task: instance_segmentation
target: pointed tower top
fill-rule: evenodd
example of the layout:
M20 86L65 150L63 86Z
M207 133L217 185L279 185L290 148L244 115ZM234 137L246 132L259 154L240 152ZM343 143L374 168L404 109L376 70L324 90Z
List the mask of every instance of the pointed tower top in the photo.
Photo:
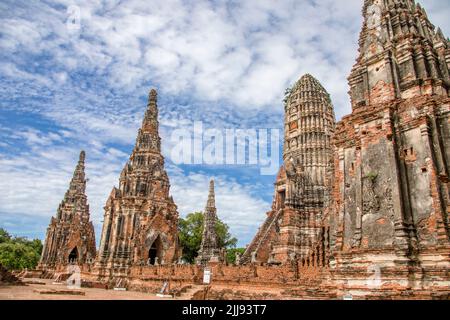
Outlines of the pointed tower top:
M135 151L139 149L142 150L146 150L151 149L155 151L160 152L160 141L159 132L158 114L157 97L157 93L155 89L151 89L149 93L147 107L141 127L138 132L138 135L136 140Z
M152 88L149 93L148 103L155 102L156 104L157 100L157 91L153 88Z
M85 151L80 152L79 160L76 166L71 180L68 188L60 205L60 209L61 208L65 207L67 203L74 204L70 209L66 208L65 213L58 209L57 216L58 219L71 219L72 215L71 214L67 215L68 212L80 212L84 218L89 219L89 211L87 202L87 198L85 192L86 188L85 169Z
M78 164L76 165L70 185L70 189L74 190L78 190L76 191L84 193L86 180L85 182L85 151L82 150L80 153L79 158Z
M144 118L142 129L145 129L145 125L149 122L153 125L157 122L158 113L157 102L157 92L155 89L151 89L149 93L148 100L147 109Z
M214 183L214 179L212 179L210 180L209 191L208 198L206 208L215 208L215 198ZM206 209L205 211L207 211Z
M439 56L437 50L441 47L433 25L427 17L425 9L419 4L412 0L396 1L388 1L373 0L364 2L363 16L364 20L359 39L359 54L349 78L351 102L353 110L363 107L385 103L401 98L413 98L417 95L421 95L428 90L423 85L423 80L431 78L437 80L434 91L447 97L447 90L440 85L448 82L448 66L442 60L420 60L418 52L423 52L423 56ZM404 56L404 52L411 52L411 56ZM432 45L426 45L427 41ZM443 74L438 70L444 70ZM444 42L444 47L448 46Z

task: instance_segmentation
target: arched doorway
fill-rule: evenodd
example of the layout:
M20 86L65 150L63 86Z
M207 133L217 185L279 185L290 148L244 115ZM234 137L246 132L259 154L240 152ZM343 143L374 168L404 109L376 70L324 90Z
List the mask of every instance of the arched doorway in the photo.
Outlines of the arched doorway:
M70 253L68 259L69 263L76 263L78 260L78 252L77 247L74 247Z
M155 265L157 261L159 265L161 262L161 241L159 235L153 242L148 252L148 264L151 265Z
M285 205L286 197L286 191L284 190L280 191L279 192L280 205L279 203L280 208L278 209L284 209Z

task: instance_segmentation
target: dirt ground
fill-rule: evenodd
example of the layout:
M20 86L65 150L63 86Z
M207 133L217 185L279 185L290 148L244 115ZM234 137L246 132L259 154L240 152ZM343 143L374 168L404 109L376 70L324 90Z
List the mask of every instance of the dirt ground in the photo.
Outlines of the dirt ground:
M69 290L65 284L53 284L53 280L43 279L25 279L26 286L0 286L0 300L167 300L172 298L166 298L158 297L154 294L129 291L120 291L90 288L83 288L74 290L86 293L84 295L62 294L41 294L40 291L55 290ZM38 282L36 283L29 283L31 282Z

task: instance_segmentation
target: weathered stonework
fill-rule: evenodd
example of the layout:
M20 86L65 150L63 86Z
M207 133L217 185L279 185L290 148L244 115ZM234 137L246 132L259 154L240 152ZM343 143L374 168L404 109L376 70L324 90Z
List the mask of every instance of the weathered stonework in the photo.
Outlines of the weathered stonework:
M223 262L221 251L218 240L216 229L217 216L215 204L214 181L215 180L211 180L210 182L208 198L204 213L203 224L202 240L200 248L196 260L197 264L204 265L210 262Z
M90 219L89 206L87 203L87 197L85 193L86 186L85 171L85 153L83 150L80 154L79 161L74 172L69 188L58 208L56 217L52 217L47 232L38 268L42 270L46 270L60 268L72 263L79 264L92 263L96 257L95 234L93 225Z
M360 54L349 78L350 90L353 112L338 123L333 143L335 147L335 170L333 200L326 223L331 226L331 261L337 285L345 285L347 289L361 295L391 288L405 292L423 289L437 291L449 288L450 253L448 209L449 205L448 179L450 154L449 144L450 102L448 94L449 84L450 49L449 44L440 31L435 31L422 8L413 1L392 1L366 0L363 11L364 24L360 39Z
M113 274L127 276L128 266L157 265L162 265L176 262L180 254L179 250L177 233L178 217L177 207L169 193L170 186L168 176L164 168L164 159L161 153L161 144L158 129L158 123L157 94L155 90L150 90L147 110L132 153L120 176L119 188L114 187L105 205L105 213L99 253L96 263L96 270L100 275Z
M24 285L24 283L16 276L10 272L1 264L0 265L0 287L3 286L20 285Z
M286 98L285 115L285 135L283 159L284 163L277 176L273 206L265 222L243 256L243 262L258 262L281 263L294 259L306 257L315 242L319 233L323 210L328 203L330 188L330 179L332 172L332 153L331 138L334 132L335 122L334 113L329 94L315 78L308 74L302 77L289 92Z

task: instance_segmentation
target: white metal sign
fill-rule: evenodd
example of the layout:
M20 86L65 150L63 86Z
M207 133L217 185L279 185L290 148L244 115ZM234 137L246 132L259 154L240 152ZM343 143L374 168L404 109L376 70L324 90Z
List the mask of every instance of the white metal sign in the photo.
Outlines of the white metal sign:
M204 284L209 284L211 280L211 272L210 270L205 268L204 270L203 281Z

